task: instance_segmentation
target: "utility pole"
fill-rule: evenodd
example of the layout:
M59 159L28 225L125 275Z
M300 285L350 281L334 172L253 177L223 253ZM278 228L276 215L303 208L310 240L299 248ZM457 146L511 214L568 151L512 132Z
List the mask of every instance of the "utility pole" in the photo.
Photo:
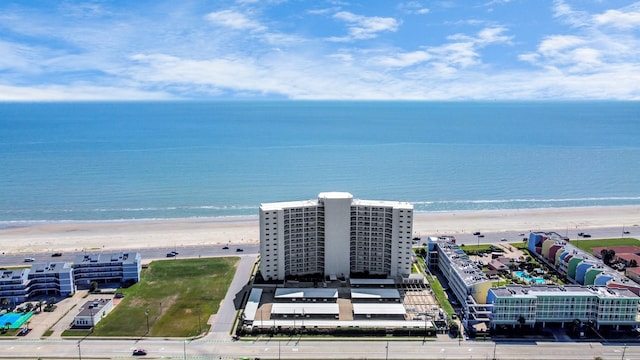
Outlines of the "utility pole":
M202 332L201 327L201 311L199 303L198 305L198 318L199 334L203 333Z
M385 360L388 360L389 347L389 343L387 340L385 348L386 350Z
M149 321L149 313L147 309L144 314L145 314L146 318L147 333L148 335L150 330Z

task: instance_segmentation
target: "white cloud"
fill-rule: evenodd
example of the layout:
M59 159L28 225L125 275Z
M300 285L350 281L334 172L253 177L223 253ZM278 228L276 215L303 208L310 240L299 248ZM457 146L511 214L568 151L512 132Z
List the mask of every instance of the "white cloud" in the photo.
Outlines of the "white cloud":
M393 18L375 17L369 17L357 15L346 11L342 11L337 13L333 16L335 19L345 21L348 25L349 37L333 37L328 39L332 41L344 42L348 41L369 39L377 37L378 33L387 31L392 32L396 32L399 26L399 22Z
M482 5L487 6L500 5L510 3L511 0L492 0Z
M640 11L635 11L625 12L617 10L607 10L605 13L596 15L594 16L594 20L596 24L601 25L606 25L622 29L631 29L636 27L640 27Z
M591 18L589 14L583 11L577 11L573 9L563 0L554 0L553 11L554 17L564 20L567 23L573 26L577 27L588 26L591 22Z
M425 7L418 1L411 1L407 2L398 4L398 8L410 14L415 14L422 15L426 14L430 12L429 8Z
M573 48L577 46L585 44L585 40L577 36L569 35L554 35L546 38L542 41L538 47L538 50L542 53L546 55L552 55L561 51L569 48Z
M4 85L0 84L0 101L83 101L126 100L130 101L151 100L164 100L177 99L174 95L160 91L147 91L125 86L100 86L74 83L76 84L60 85L24 86Z
M422 63L431 59L432 57L428 52L424 51L415 51L413 52L401 53L390 56L385 56L374 58L373 61L379 65L388 67L397 68L413 66L417 64Z
M246 16L242 13L231 10L221 10L223 11L212 12L206 15L205 18L213 23L213 24L230 28L238 30L242 30L261 31L266 30L266 27L257 22L252 20Z
M236 8L212 12L204 6L186 5L162 18L132 14L104 3L104 9L87 9L70 23L68 18L38 14L0 14L0 26L7 30L0 41L0 70L3 74L0 84L0 101L43 100L137 100L179 98L248 97L282 97L294 99L406 99L429 100L474 99L640 99L640 40L637 35L638 6L588 13L570 8L569 1L555 1L552 7L557 25L540 32L538 43L523 45L518 24L505 27L485 19L440 21L446 29L457 29L458 34L435 33L436 26L425 28L424 17L406 16L407 28L416 29L414 21L419 22L426 33L407 42L401 41L402 21L398 18L365 16L338 10L352 7L303 10L286 18L267 18L266 4L275 4L277 0L266 2L239 0ZM519 49L518 59L534 66L524 66L499 59L501 67L488 54L492 45L508 45L507 54ZM344 25L344 36L329 40L344 42L336 44L311 36L337 24ZM415 14L427 9L422 1L409 1L391 10L403 14ZM344 43L375 38L394 32L384 41L364 42L358 46ZM313 15L326 15L303 26L295 22ZM152 11L164 14L166 8L176 9L173 3ZM438 3L429 3L441 12ZM469 25L478 31L469 33Z

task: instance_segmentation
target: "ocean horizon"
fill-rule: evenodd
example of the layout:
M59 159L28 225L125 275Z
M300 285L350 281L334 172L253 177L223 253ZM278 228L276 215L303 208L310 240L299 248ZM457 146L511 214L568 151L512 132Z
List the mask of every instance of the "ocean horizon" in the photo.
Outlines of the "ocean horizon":
M217 101L213 102L114 102L0 103L0 225L30 222L79 220L98 221L179 218L256 216L260 203L314 198L323 191L346 191L361 199L412 201L417 212L549 208L640 204L640 102L461 102Z

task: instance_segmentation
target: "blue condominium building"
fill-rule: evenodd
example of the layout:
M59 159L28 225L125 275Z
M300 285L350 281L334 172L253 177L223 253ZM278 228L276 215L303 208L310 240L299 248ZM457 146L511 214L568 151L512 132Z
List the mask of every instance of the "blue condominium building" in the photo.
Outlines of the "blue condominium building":
M87 286L93 281L104 283L116 282L123 283L129 282L134 283L139 282L142 265L141 257L140 253L134 252L113 252L111 253L101 253L78 255L74 261L74 279L77 286Z
M70 263L58 262L52 262L50 263L44 263L34 264L29 268L14 270L3 270L0 276L0 298L5 299L9 299L14 306L25 301L34 296L51 294L64 297L75 294L75 289L73 277L73 269Z
M493 305L492 317L491 322L493 327L500 325L514 326L519 325L528 325L533 327L537 323L543 326L550 324L557 324L564 325L576 321L593 323L598 329L604 325L612 326L618 329L623 325L635 326L639 323L638 308L640 301L640 297L626 289L612 289L601 286L580 286L576 285L562 286L530 286L511 285L489 289L486 302Z

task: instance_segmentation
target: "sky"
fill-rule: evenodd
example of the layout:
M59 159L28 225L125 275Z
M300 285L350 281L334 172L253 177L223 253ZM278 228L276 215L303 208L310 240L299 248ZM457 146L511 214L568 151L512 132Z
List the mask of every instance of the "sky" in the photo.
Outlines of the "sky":
M226 0L204 1L176 0L96 1L5 0L0 3L0 101L155 100L241 100L246 99L341 100L640 100L640 1L610 0L499 0L417 1L365 0Z

